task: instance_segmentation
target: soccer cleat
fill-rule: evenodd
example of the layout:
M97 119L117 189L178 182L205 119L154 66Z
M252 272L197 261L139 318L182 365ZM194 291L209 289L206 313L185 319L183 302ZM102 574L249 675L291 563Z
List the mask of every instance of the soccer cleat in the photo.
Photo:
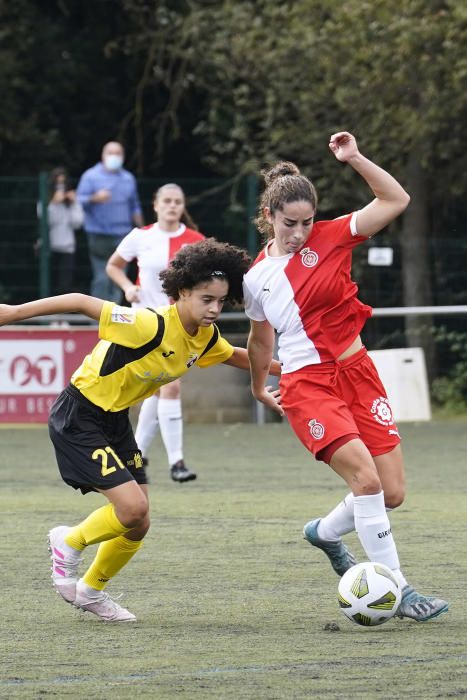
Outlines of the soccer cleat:
M340 576L357 563L356 559L340 539L336 542L323 540L318 536L317 532L320 519L316 519L309 522L304 526L303 533L304 538L312 545L322 550L328 557L335 572Z
M136 621L136 616L118 604L104 591L95 591L95 594L90 595L78 585L76 589L76 596L73 604L79 609L93 613L102 620L106 622L132 622Z
M71 529L71 527L65 526L57 526L49 531L48 536L48 546L52 561L52 579L54 588L66 602L73 603L75 599L79 564L81 560L80 553L76 549L76 556L70 556L69 549L65 544L64 539L66 535Z
M413 587L406 585L402 590L402 597L401 602L396 614L400 618L408 617L420 622L424 622L435 618L441 614L448 611L449 604L442 599L432 596L425 596L415 591Z
M182 483L188 481L195 480L197 477L196 473L189 470L185 465L185 464L182 458L172 466L170 472L172 480Z

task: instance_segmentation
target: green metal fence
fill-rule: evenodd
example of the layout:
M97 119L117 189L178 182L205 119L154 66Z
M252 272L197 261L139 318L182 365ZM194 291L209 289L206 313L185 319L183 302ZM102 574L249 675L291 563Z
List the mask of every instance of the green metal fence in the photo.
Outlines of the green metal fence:
M40 296L48 296L51 291L50 260L46 217L40 216L40 212L46 212L48 200L48 180L46 172L36 177L0 177L0 298L5 302L17 303ZM187 204L191 215L203 233L248 249L253 256L260 247L253 221L257 195L257 180L253 175L234 182L216 179L176 179L187 195ZM77 266L75 284L76 290L85 292L89 290L90 271L85 234L77 231ZM155 190L168 180L141 179L138 184L146 222L153 222L152 197Z
M34 177L0 177L0 302L16 303L48 295L51 291L50 274L50 259L47 240L47 220L37 215L39 210L46 211L48 194L47 174ZM246 178L233 180L205 179L175 179L185 191L189 210L202 232L246 248L253 256L261 245L253 223L258 193L258 183L254 175ZM467 207L453 207L443 215L442 233L431 236L431 254L433 305L467 305L467 237L464 232L467 219ZM359 285L361 299L375 307L403 307L400 245L397 237L383 231L367 245L359 246L354 252L353 275ZM460 382L467 401L467 317L463 315L445 317L437 315L431 319L437 350L435 376L447 376L454 368L461 377ZM404 316L394 318L375 318L366 326L365 339L369 347L382 349L409 345L406 338ZM77 232L77 268L74 290L89 292L90 274L86 238L83 232ZM141 179L138 184L146 222L153 222L152 197L155 190L168 180ZM368 250L370 246L390 246L393 250L393 264L388 266L369 265ZM320 212L322 217L331 217L343 212ZM239 322L232 330L245 330L245 325ZM39 239L43 245L36 246Z
M19 302L50 293L50 259L47 242L47 223L45 217L38 217L38 203L43 212L47 210L48 188L46 173L33 177L0 177L0 296L4 301ZM253 223L258 195L258 182L254 175L237 180L203 179L176 179L186 193L189 210L202 232L244 247L254 256L261 245ZM433 305L467 304L467 237L464 232L467 219L467 208L453 207L445 215L440 234L431 236L431 252ZM397 237L383 231L367 245L360 246L354 251L353 274L359 285L362 299L376 307L403 306L400 245ZM86 242L83 232L77 232L77 269L76 289L88 292L90 273ZM143 179L138 182L146 223L153 221L152 193L166 181ZM371 266L368 260L368 251L371 246L391 246L394 254L393 264L388 266ZM341 212L320 212L321 217L331 217ZM35 244L39 239L43 244L39 247Z

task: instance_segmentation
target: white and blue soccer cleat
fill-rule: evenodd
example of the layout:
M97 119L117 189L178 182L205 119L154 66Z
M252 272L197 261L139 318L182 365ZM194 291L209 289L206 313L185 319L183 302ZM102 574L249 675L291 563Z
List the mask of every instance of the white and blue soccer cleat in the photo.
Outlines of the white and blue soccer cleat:
M413 587L406 585L402 590L402 599L396 615L401 618L407 617L415 620L419 622L424 622L435 618L443 613L448 611L449 605L445 600L432 596L425 596L415 591Z
M328 557L335 572L340 576L357 563L355 556L351 553L341 540L333 541L327 541L320 538L317 533L319 523L321 519L316 519L309 522L304 526L303 533L304 538L312 545L322 550Z

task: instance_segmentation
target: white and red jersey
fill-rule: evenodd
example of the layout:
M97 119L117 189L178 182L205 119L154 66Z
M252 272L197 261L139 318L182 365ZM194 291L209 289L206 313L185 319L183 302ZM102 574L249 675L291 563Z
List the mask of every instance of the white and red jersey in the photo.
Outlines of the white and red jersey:
M151 225L134 229L121 241L116 250L120 257L129 262L136 259L138 266L138 276L137 283L140 287L140 302L134 302L131 306L155 308L169 304L169 300L162 288L162 283L159 277L159 273L167 268L176 254L183 246L201 241L205 238L202 233L189 229L182 223L175 233L162 230L157 223Z
M368 239L358 235L356 228L357 212L332 220L315 223L307 240L298 252L278 257L270 256L268 250L270 243L263 249L244 278L245 311L249 318L256 321L267 321L278 331L278 352L282 367L282 373L289 373L306 366L335 360L350 345L360 332L372 309L357 299L358 287L350 277L352 248Z

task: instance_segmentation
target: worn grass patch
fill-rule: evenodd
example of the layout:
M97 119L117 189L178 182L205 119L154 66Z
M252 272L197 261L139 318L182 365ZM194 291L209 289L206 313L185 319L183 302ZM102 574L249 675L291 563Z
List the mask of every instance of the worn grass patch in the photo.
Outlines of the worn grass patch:
M298 444L285 424L186 427L186 452L199 480L183 485L171 483L160 443L155 444L151 458L153 526L141 552L110 586L109 593L125 592L123 603L138 616L138 624L107 625L66 605L51 589L46 533L55 524L76 522L104 501L99 495L80 496L60 481L46 429L0 429L0 501L3 529L0 541L2 566L1 587L2 644L0 698L120 698L191 699L412 698L466 697L467 693L467 616L464 598L467 576L466 423L458 420L403 426L409 490L405 504L390 516L402 564L408 579L423 592L440 594L452 604L448 614L426 625L397 619L375 629L358 628L341 616L336 599L337 580L323 554L312 549L300 536L306 520L325 513L346 491L326 466L315 462ZM352 548L363 558L356 536L348 536ZM337 623L339 630L326 629L327 623Z

